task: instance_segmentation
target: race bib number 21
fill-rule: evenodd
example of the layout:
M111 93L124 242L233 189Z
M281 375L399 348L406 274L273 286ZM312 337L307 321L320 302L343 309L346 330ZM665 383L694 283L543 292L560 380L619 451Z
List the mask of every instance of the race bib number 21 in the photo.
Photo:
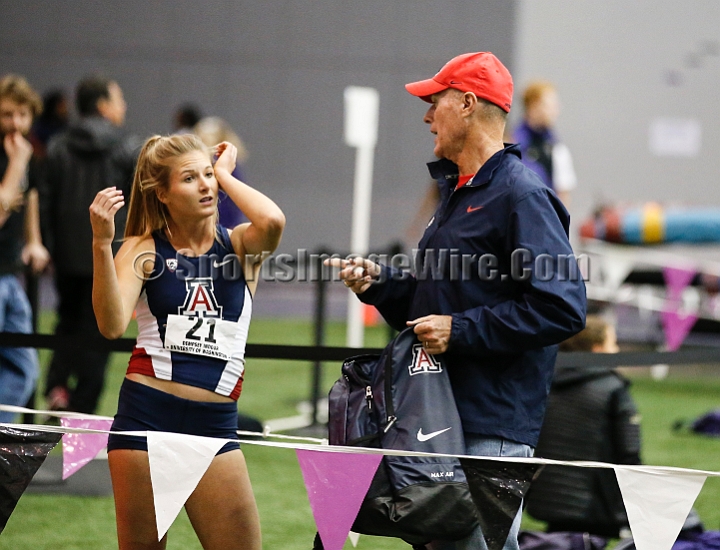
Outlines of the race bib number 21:
M211 317L186 316L169 314L167 320L164 348L169 350L225 360L229 360L233 350L236 337L239 327L237 323Z

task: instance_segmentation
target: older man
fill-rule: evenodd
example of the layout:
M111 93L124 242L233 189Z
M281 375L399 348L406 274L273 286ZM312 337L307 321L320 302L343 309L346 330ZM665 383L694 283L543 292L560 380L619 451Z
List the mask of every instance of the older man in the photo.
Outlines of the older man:
M28 265L36 272L43 271L49 260L49 254L42 244L40 235L38 190L39 166L33 155L33 147L27 139L34 117L42 111L42 100L23 77L11 74L0 79L0 133L2 140L0 151L0 269L0 332L32 333L32 314L30 305L18 276L22 273L24 264ZM0 404L25 405L32 394L38 375L38 360L36 350L29 348L0 348ZM14 413L0 412L0 422L10 422L16 417Z
M506 117L512 105L513 84L510 73L492 53L481 52L463 54L449 61L432 79L406 84L407 91L431 104L424 117L435 139L434 153L440 160L429 164L430 173L440 187L440 203L419 244L413 276L367 260L333 261L345 283L364 302L376 306L390 325L399 330L411 325L429 354L444 354L465 434L466 450L468 455L523 457L531 456L542 424L558 343L583 329L586 309L585 287L568 240L569 215L556 195L522 164L517 146L503 144ZM479 527L469 538L455 544L457 549L487 549ZM519 512L504 548L518 549ZM436 544L432 548L454 548L450 545ZM426 404L441 407L443 403Z

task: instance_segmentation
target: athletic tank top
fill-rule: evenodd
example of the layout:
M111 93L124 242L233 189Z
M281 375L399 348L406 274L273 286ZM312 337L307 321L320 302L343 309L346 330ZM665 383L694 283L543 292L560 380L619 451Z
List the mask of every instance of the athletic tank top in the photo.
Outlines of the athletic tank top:
M206 389L235 400L240 397L245 363L244 356L252 307L252 300L242 269L240 259L234 253L227 230L217 225L217 237L208 253L195 258L184 256L176 251L161 232L152 233L156 249L154 270L145 282L136 307L136 316L139 332L127 371Z

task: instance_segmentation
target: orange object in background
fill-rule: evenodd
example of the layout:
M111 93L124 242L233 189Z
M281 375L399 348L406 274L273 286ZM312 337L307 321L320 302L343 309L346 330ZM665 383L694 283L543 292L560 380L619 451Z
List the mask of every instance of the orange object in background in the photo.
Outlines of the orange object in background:
M377 309L373 306L368 304L363 304L363 322L366 327L376 326L381 323L382 318L380 314Z

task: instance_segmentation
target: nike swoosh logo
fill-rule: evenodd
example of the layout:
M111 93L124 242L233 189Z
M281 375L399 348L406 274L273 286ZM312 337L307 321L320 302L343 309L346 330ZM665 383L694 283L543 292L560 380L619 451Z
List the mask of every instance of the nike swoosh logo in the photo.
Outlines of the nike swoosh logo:
M423 434L421 427L418 431L417 436L418 441L423 442L427 441L451 429L450 427L444 429L429 433L430 434Z
M218 263L217 260L213 261L213 267L216 268L222 267L222 266L232 262L235 259L233 258L228 258L222 261L223 262Z
M474 207L470 206L467 207L467 213L470 213L481 209L485 206L483 205L482 205Z

